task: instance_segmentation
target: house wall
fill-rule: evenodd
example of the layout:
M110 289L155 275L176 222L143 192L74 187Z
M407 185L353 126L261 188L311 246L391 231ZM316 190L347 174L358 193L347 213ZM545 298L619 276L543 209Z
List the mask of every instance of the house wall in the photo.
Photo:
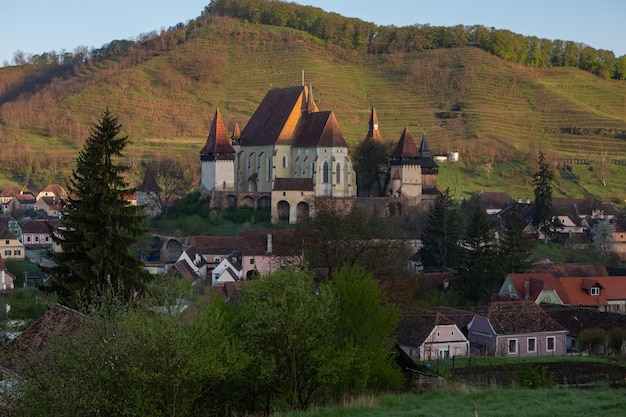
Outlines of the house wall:
M19 240L15 239L0 239L0 255L5 259L25 259L25 251L24 246Z
M419 355L418 359L422 361L440 358L467 356L469 353L469 342L456 325L437 325L419 348Z
M25 247L33 247L50 246L52 243L52 239L48 233L34 233L24 232L22 240Z
M248 279L248 275L256 268L261 275L265 275L276 271L289 264L301 264L301 257L292 257L272 255L244 255L242 258L242 279Z
M504 335L497 336L496 341L496 355L507 356L525 357L538 356L555 356L567 354L567 348L566 331L561 332L530 333L528 334ZM510 347L513 342L516 346L515 351L511 351ZM534 346L534 349L528 349Z
M10 290L14 289L14 282L13 277L4 270L0 270L0 290Z
M468 339L473 353L492 354L496 351L496 335L488 319L481 316L475 316L468 325Z

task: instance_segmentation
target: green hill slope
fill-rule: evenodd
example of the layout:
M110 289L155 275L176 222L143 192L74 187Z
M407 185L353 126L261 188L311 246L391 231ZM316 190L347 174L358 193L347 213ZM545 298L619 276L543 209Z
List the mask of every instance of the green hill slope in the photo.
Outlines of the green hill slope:
M229 130L238 122L242 128L269 88L301 84L303 70L305 83L311 82L318 107L334 110L347 140L352 146L365 137L371 105L376 107L384 138L396 141L406 125L417 139L425 131L434 153L460 152L459 163L442 163L440 187L449 186L458 197L479 189L503 189L513 196L532 197L530 174L540 149L559 173L557 186L572 197L591 196L623 202L626 192L622 186L626 178L626 139L626 82L602 79L574 68L535 69L505 61L474 47L432 50L420 53L372 55L328 44L301 31L255 24L217 17L180 44L142 59L106 60L97 65L73 67L46 78L47 69L31 66L0 68L0 141L5 150L0 156L2 184L11 182L39 186L50 180L61 181L69 172L78 149L87 136L89 124L107 107L117 114L132 142L128 152L129 162L139 176L137 161L163 154L178 154L196 163L215 109L219 106Z

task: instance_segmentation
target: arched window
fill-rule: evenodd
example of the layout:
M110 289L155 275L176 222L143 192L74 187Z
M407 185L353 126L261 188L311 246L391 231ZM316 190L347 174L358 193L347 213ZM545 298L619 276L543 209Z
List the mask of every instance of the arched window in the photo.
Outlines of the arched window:
M328 183L330 175L329 174L329 164L326 162L323 163L322 176L322 183Z
M271 180L271 160L269 155L266 155L266 159L265 176L265 181L268 182Z
M283 155L282 162L282 164L283 168L287 168L288 166L288 162L287 155Z
M336 165L336 184L341 184L341 164L338 162Z

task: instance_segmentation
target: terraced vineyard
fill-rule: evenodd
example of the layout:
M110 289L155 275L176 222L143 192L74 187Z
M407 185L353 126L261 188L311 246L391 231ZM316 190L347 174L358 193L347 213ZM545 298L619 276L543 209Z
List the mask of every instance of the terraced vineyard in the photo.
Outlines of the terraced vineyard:
M0 68L0 141L15 152L28 148L34 160L46 153L57 153L59 170L67 169L86 136L89 123L107 106L118 115L133 143L129 151L133 158L148 159L160 154L178 154L195 161L205 139L215 109L219 107L229 130L238 122L242 128L269 88L296 85L311 82L318 107L334 110L347 142L353 146L365 137L371 105L376 107L384 139L396 141L406 125L417 139L425 132L434 153L460 152L461 162L443 164L440 187L448 186L460 197L481 188L500 189L524 197L529 195L532 164L541 149L560 173L561 166L569 166L558 178L570 195L625 200L623 185L626 177L626 138L626 82L601 79L589 73L570 68L536 69L505 61L476 48L439 49L414 54L370 55L326 43L293 29L250 24L221 18L200 29L190 40L134 65L121 66L110 60L71 77L56 78L29 94L4 95L28 75L15 76L18 71L35 71L29 68ZM24 179L5 169L3 183L18 183ZM42 161L42 171L51 163Z

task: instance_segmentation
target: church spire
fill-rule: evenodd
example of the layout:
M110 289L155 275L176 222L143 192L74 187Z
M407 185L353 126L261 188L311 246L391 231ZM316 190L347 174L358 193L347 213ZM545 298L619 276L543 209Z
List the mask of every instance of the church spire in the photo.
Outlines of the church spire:
M371 139L382 143L382 137L379 130L379 124L377 116L375 107L372 106L370 119L369 124L369 130L367 135L365 139Z
M422 140L420 146L419 151L422 157L426 158L430 158L431 157L426 134L427 133L423 132Z
M310 81L309 83L307 95L307 111L310 112L317 112L318 108L314 100L312 86Z
M234 154L235 152L229 140L225 126L218 107L215 113L211 126L207 141L204 147L201 151L201 155L230 154Z

